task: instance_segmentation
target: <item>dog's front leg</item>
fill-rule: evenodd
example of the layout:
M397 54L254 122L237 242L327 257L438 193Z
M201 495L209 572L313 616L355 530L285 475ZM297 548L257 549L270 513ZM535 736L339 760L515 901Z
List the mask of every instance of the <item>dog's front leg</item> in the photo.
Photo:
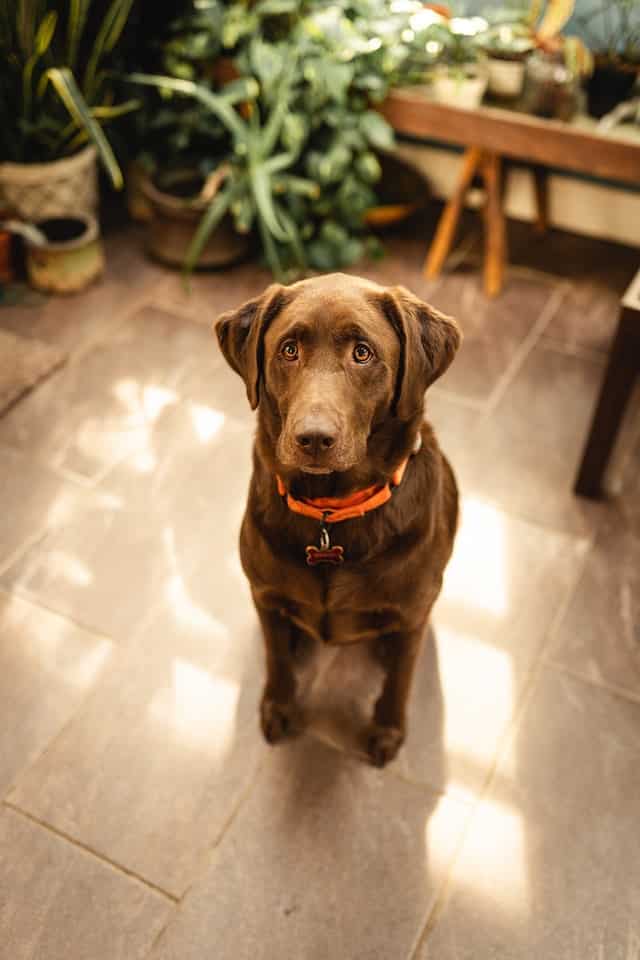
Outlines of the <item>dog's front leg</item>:
M295 641L295 628L291 621L276 610L256 605L264 636L266 651L266 666L267 676L260 709L261 725L266 741L273 744L287 736L291 736L299 731L301 723L300 711L296 701L296 679L294 671Z
M405 739L406 727L406 709L415 662L420 649L423 630L394 634L384 638L381 645L383 652L381 659L385 669L385 678L382 691L375 705L373 721L367 731L366 749L372 764L382 767L394 758Z

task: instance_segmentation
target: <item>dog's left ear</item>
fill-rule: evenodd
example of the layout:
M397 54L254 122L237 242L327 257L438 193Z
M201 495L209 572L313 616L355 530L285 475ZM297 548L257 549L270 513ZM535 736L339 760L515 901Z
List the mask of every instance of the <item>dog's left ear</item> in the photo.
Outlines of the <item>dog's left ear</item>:
M448 369L462 340L462 334L455 319L442 313L430 305L422 301L401 285L388 289L379 296L379 305L398 336L401 349L398 373L392 410L402 420L407 420L421 410L426 389Z
M259 297L251 299L235 310L229 311L221 315L213 325L223 354L229 364L244 380L251 409L255 411L259 402L259 385L262 374L264 353L264 337L270 324L290 298L286 288L279 284L271 284Z

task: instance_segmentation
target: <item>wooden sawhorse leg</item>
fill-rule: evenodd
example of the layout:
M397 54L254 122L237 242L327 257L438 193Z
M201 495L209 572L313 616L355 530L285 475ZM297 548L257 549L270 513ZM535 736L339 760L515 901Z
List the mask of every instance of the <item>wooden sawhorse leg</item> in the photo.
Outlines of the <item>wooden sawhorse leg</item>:
M475 176L479 175L483 180L486 193L485 216L485 251L484 288L488 296L496 296L502 289L506 251L506 232L502 201L502 159L498 154L472 147L465 152L460 177L454 193L446 205L439 222L424 264L424 274L431 279L439 275L450 252L467 192Z

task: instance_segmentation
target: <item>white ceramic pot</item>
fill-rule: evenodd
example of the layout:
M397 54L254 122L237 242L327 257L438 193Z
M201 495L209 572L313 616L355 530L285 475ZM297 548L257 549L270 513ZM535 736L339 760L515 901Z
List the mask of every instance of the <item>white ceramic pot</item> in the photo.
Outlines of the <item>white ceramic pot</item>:
M463 108L474 109L480 105L487 87L487 77L484 71L470 76L453 72L445 68L434 75L432 81L431 88L434 99L442 103Z
M505 99L514 99L520 96L523 86L525 71L525 63L521 60L507 60L491 57L488 61L488 89L494 96Z

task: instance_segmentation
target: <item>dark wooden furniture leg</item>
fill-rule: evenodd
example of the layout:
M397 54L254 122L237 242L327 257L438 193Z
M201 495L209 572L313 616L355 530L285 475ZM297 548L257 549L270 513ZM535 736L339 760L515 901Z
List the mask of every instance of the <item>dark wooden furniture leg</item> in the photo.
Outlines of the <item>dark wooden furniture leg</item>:
M640 370L640 271L623 301L618 326L584 452L574 487L575 494L596 499L602 496L602 482L611 452L636 378ZM639 295L636 300L634 290Z

